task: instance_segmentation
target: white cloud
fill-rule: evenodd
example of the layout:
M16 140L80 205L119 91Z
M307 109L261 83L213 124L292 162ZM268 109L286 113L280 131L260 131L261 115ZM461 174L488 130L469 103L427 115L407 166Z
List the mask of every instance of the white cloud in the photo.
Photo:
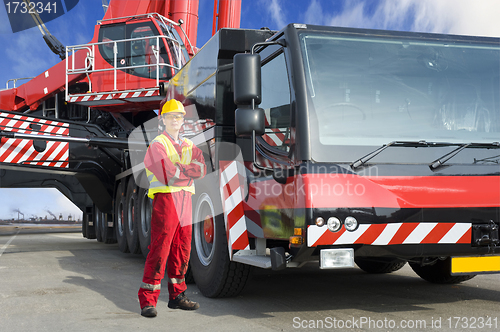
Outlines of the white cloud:
M407 19L412 20L411 16L412 16L415 10L415 0L401 0L397 1L391 0L384 0L381 6L377 8L375 12L371 21L373 28L385 29L400 30L409 30L405 28L405 24L408 24Z
M321 4L317 1L319 0L312 0L306 11L304 15L304 22L308 24L317 24L321 25L325 24L325 22L330 20L330 18L327 13L324 13Z
M311 24L328 25L332 26L364 28L393 29L397 29L402 30L404 25L405 19L408 14L411 10L413 0L383 0L378 4L372 14L367 13L367 5L365 1L361 0L342 1L338 14L329 13L323 9L320 1L316 0L312 0L305 13L305 22Z
M282 29L286 24L286 20L282 5L280 0L271 0L270 2L266 1L264 5L267 11L271 16L272 20L274 21L275 25L278 29Z
M417 9L417 13L413 27L414 30L420 31L441 32L446 33L489 36L500 37L500 20L497 19L500 12L500 1L492 0L438 0L421 0L417 2L414 0Z
M354 24L358 27L369 28L374 24L372 22L373 18L366 17L363 11L364 11L364 2L359 2L354 1L349 3L344 11L340 14L332 17L327 24L337 26L341 26L345 27L349 26L353 28Z
M318 0L312 0L309 5L304 15L305 23L321 24L335 26L349 27L370 28L414 31L500 37L500 21L497 17L500 12L500 1L488 0L381 0L375 8L368 13L366 1L360 0L342 1L340 13L336 14L326 13Z

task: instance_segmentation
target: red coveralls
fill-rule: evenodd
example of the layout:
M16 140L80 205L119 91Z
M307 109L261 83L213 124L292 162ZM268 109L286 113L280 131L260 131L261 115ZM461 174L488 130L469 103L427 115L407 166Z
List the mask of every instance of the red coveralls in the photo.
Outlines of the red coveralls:
M141 308L148 306L156 306L160 294L161 282L164 276L166 263L167 268L169 299L174 299L187 289L184 278L187 270L191 247L192 219L192 211L191 192L182 190L177 192L165 193L156 193L154 197L150 231L151 237L150 251L146 259L142 283L138 293ZM163 143L153 142L148 149L144 161L145 167L154 174L159 181L170 186L183 187L192 185L194 180L205 176L204 158L201 150L193 144L191 163L187 165L173 164L169 158ZM163 134L172 142L182 160L182 148L189 145L185 141L180 145L165 132ZM169 184L177 171L176 180Z

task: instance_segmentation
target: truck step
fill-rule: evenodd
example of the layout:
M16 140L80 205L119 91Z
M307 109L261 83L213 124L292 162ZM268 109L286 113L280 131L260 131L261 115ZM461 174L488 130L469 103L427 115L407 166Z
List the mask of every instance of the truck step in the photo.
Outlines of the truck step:
M260 268L269 269L272 267L271 262L271 257L269 256L246 255L245 255L234 255L232 260L241 263L258 267Z

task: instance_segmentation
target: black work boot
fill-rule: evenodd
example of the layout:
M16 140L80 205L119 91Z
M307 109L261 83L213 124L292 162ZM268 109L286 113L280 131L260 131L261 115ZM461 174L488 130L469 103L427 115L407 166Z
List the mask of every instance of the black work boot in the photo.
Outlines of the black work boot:
M199 308L199 304L188 299L183 292L174 299L169 300L168 305L169 308L173 309L194 310L198 309Z
M141 309L141 315L145 317L156 317L157 315L157 311L155 307L153 306L145 306L145 307Z

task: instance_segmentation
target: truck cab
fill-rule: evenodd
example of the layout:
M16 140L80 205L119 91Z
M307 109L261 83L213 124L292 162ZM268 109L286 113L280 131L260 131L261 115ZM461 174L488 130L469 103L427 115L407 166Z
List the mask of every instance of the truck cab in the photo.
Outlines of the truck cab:
M393 272L408 262L417 274L428 281L451 283L466 280L483 270L469 270L451 262L471 256L487 265L484 269L500 270L498 251L498 231L500 220L500 152L499 39L491 38L355 29L291 24L279 32L222 29L174 78L167 92L197 110L196 117L213 121L205 152L213 170L220 170L220 190L209 190L201 184L195 209L202 220L194 220L194 237L191 263L196 282L206 296L219 296L230 289L236 290L246 280L222 283L217 275L223 257L244 276L248 265L264 268L298 267L309 262L319 262L320 268L336 268L357 265L369 273ZM235 55L239 53L249 57L258 55L260 64L238 69ZM243 159L233 169L239 182L228 177L232 157L240 152ZM233 143L238 151L232 154L216 146L222 143ZM237 189L227 187L237 182L241 192L235 202Z
M499 135L500 127L498 39L360 30L297 25L291 25L271 40L284 38L288 46L272 45L261 48L262 109L266 112L266 133L256 141L257 151L264 151L264 159L285 168L292 168L295 175L286 180L282 190L285 195L287 186L293 185L293 208L305 208L304 212L308 246L343 244L357 245L356 252L361 255L366 249L368 255L386 255L389 242L391 254L408 257L420 253L442 251L438 242L458 248L478 237L467 225L498 223L499 173ZM325 232L329 218L339 219L341 226L334 231ZM408 238L397 232L409 222L418 232L409 231ZM491 247L473 244L472 252L492 253ZM388 228L393 228L395 235L386 243L377 236L389 237ZM465 232L452 237L450 231L455 229L462 225ZM441 228L443 238L425 238ZM295 220L294 228L301 225L291 210L290 220ZM265 168L265 164L257 158L256 164ZM271 192L260 197L276 196ZM302 199L296 196L305 192Z

